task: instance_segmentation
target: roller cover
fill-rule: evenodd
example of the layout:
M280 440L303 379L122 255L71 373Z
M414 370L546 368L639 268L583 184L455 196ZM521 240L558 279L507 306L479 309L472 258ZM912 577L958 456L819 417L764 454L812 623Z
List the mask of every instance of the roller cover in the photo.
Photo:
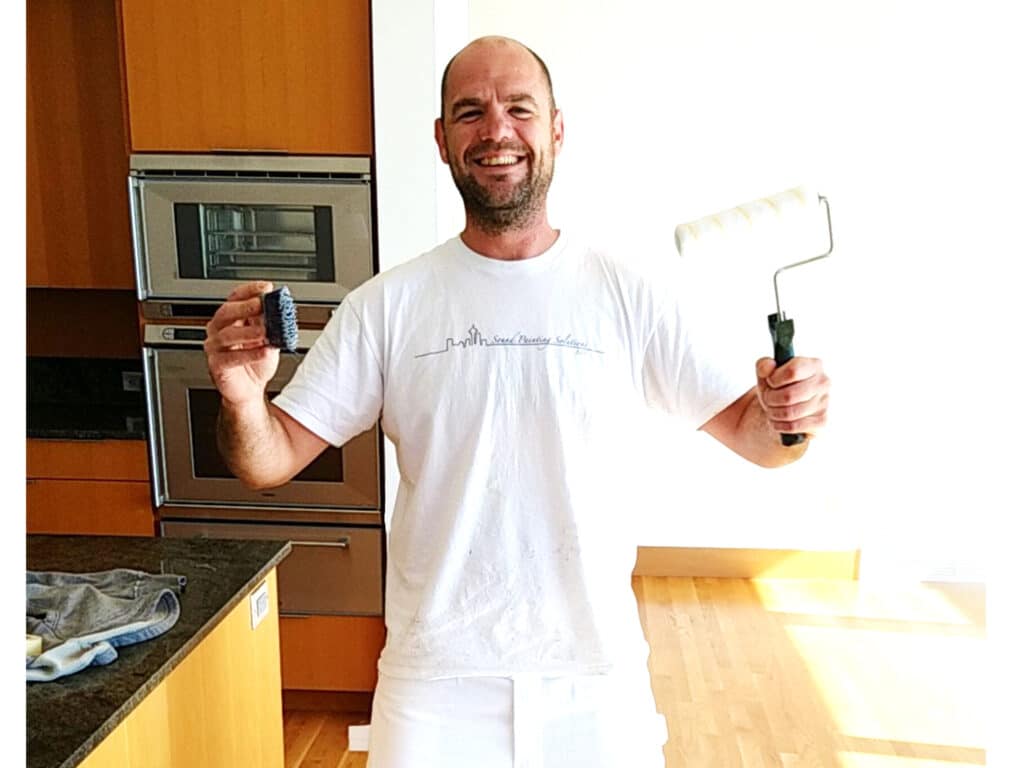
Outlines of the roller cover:
M675 229L675 245L681 256L688 259L700 256L742 255L753 248L761 256L769 257L780 256L780 264L811 255L821 250L817 245L822 232L821 212L817 193L805 186L799 186L679 225Z

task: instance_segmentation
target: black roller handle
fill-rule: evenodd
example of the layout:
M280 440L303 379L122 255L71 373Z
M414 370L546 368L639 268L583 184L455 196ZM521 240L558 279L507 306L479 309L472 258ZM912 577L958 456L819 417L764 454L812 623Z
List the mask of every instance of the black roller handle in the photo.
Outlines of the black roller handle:
M772 336L774 351L774 361L780 366L795 356L793 343L794 329L794 323L792 319L779 320L778 313L773 313L768 316L769 328ZM780 442L785 446L790 446L802 443L806 440L806 435L802 433L782 433Z

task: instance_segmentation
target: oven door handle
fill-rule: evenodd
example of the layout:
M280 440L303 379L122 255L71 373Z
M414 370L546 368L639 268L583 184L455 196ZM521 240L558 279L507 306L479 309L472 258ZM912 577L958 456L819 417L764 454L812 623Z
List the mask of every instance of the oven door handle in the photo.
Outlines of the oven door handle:
M145 218L142 183L136 176L129 174L128 181L129 215L132 251L135 270L136 294L138 300L143 301L148 298L150 291L149 286L150 280L146 247Z
M151 499L156 510L165 502L167 473L163 457L163 421L160 400L159 375L155 350L148 347L142 347L142 364L144 399L146 410L148 435L147 442L151 479Z
M292 545L319 547L328 547L346 549L350 547L350 536L344 536L335 541L321 541L291 540Z

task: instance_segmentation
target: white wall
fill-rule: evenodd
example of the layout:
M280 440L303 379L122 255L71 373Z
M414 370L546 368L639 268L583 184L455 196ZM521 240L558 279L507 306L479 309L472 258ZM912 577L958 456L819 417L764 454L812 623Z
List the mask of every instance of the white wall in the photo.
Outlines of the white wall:
M1024 254L1009 227L1021 205L1019 89L1020 56L1011 53L1011 19L998 17L995 2L973 5L969 18L952 5L900 2L652 2L605 0L435 2L438 26L409 33L410 23L381 32L380 10L405 19L412 5L375 0L375 53L382 250L387 255L387 159L394 150L435 164L436 238L448 237L462 227L461 208L421 115L395 126L382 108L381 54L407 34L434 52L433 111L441 68L452 53L477 35L496 33L520 38L547 60L566 123L566 141L550 196L553 222L619 248L636 260L674 258L674 225L798 184L811 184L831 200L836 243L833 257L782 278L783 307L797 320L797 351L823 357L834 382L830 429L798 465L770 472L747 465L703 435L682 434L652 415L643 435L652 452L637 495L660 512L644 543L669 545L802 548L863 547L863 575L903 573L919 578L980 578L996 520L1021 505L1005 478L1012 475L1004 432L1016 430L1007 332L1011 264ZM763 316L772 310L770 276L774 263L750 278L762 305L746 300L723 315L737 323L758 323L765 355L771 351ZM397 70L408 76L415 62L395 56Z
M375 141L376 147L374 174L377 187L379 264L382 272L432 248L438 240L438 221L448 215L444 200L437 195L438 182L445 183L433 149L433 120L437 116L438 88L447 58L445 51L466 37L468 10L465 0L438 0L434 2L404 2L400 0L371 0L373 60ZM398 488L397 461L393 445L385 441L385 515L389 520Z

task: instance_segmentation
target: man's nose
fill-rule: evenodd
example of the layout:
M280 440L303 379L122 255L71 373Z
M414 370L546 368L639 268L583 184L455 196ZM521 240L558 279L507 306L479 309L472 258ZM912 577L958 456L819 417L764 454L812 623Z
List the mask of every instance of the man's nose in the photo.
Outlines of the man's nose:
M491 108L486 110L480 124L479 138L482 140L499 141L512 135L509 120L503 110L499 108Z

